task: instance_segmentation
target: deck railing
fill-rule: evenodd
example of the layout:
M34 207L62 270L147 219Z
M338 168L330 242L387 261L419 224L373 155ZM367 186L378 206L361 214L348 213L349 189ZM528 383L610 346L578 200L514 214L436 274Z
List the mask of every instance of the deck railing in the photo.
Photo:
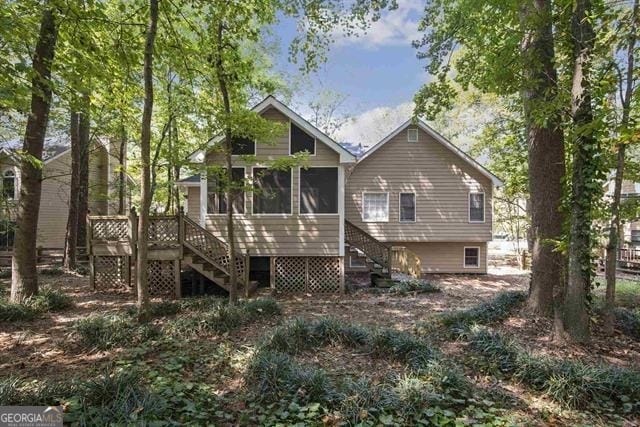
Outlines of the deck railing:
M362 251L366 256L385 269L390 273L391 249L391 247L379 241L365 231L356 226L349 221L345 221L345 239L346 243Z
M618 254L618 262L636 263L640 263L640 249L630 248L620 248Z
M402 246L393 246L391 249L391 271L397 272L409 275L416 278L420 277L421 271L422 271L420 258L413 252L407 248Z

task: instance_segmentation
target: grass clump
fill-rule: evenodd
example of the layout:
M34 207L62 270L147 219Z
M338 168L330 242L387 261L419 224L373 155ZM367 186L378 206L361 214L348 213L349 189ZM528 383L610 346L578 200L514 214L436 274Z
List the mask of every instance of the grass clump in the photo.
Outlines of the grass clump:
M413 279L411 280L395 281L389 288L382 288L378 287L370 289L370 292L378 294L390 294L399 296L403 296L424 293L430 293L441 292L441 289L434 285L424 280Z
M525 293L520 291L507 291L500 293L493 299L468 309L444 313L439 318L439 322L443 325L448 327L453 331L457 333L462 333L467 330L473 325L478 324L482 325L500 321L508 317L512 310L517 307L525 301L526 297Z
M571 408L582 409L589 407L605 409L620 408L626 413L640 413L640 389L637 385L640 381L640 371L608 366L591 365L576 361L562 360L533 355L514 342L495 332L491 332L485 329L474 329L469 336L471 348L483 356L491 367L537 391L542 392L552 399Z
M44 267L46 268L42 268L38 271L40 275L50 276L59 276L64 274L64 270L60 267Z
M217 304L208 307L208 309L199 311L190 315L179 317L166 325L166 330L172 334L187 335L195 335L213 332L218 333L228 332L262 318L266 318L273 317L281 313L281 309L275 300L268 298L247 301L243 301L235 305L230 305L220 300L216 300Z
M640 341L640 309L633 310L621 307L614 308L614 313L617 326L624 334L633 338Z
M74 305L73 299L68 295L52 288L47 287L40 290L38 294L28 299L24 304L30 306L40 312L59 312L67 310L73 307Z
M40 312L29 305L12 303L4 299L0 299L0 322L29 321L37 318L40 314Z
M154 338L159 335L159 331L151 325L146 324L142 325L137 324L134 320L129 317L121 315L111 315L107 316L97 315L76 321L73 326L73 332L82 346L86 348L105 350L116 347L133 346Z

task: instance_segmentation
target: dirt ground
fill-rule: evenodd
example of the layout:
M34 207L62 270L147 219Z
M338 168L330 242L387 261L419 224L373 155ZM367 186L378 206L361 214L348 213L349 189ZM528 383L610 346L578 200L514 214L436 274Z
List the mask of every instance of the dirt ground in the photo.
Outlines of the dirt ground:
M470 307L489 299L504 290L527 290L528 275L516 269L498 268L485 275L430 275L425 278L440 288L442 292L401 296L371 293L368 289L355 286L356 290L346 295L307 295L281 296L277 298L283 309L285 319L295 317L314 318L328 316L366 325L387 326L410 331L416 324L441 311ZM65 275L55 277L41 276L43 285L59 288L74 298L77 307L60 314L48 314L33 322L5 324L0 327L0 372L23 376L35 373L39 376L61 376L117 357L117 352L98 352L87 354L76 348L69 338L69 325L75 320L97 313L119 312L134 304L133 294L125 292L93 292L89 287L87 277ZM610 338L594 334L593 345L588 348L555 344L550 338L551 325L549 320L530 316L523 310L498 327L537 352L563 357L571 356L595 361L599 360L622 366L640 366L640 344L620 334ZM254 325L248 330L238 332L237 338L249 345L273 325ZM9 287L8 280L2 280L0 286ZM359 282L356 276L352 281ZM268 289L261 292L267 295Z

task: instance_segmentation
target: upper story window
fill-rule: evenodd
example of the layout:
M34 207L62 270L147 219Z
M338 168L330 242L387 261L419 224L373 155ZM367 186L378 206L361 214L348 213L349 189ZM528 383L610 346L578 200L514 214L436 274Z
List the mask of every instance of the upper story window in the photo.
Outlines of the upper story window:
M399 198L399 207L400 213L399 218L400 222L416 222L416 200L415 193L400 193Z
M474 222L481 223L485 221L485 197L484 193L480 192L470 192L469 195L469 222Z
M389 197L388 193L363 193L362 208L362 217L364 222L388 222L389 218Z
M6 200L12 200L16 199L16 182L15 184L16 179L15 174L13 170L8 170L3 173L2 190L3 198Z
M306 169L300 169L300 214L338 214L338 167L311 167Z
M256 151L255 141L248 138L242 137L235 137L232 141L232 155L255 155Z
M209 174L207 181L207 214L227 214L227 204L226 195L224 191L224 186L220 186L218 182L226 182L226 176L221 176L217 174ZM244 192L241 188L243 185L245 177L245 169L242 167L234 167L232 170L233 179L232 204L234 214L244 214L245 210L245 196ZM226 170L222 170L220 174L226 174Z
M410 128L408 129L407 130L407 141L410 142L418 142L418 129L416 128Z
M292 188L291 169L284 171L257 167L253 169L253 180L254 184L253 203L253 214L292 214Z
M316 142L314 137L309 135L303 130L292 122L290 125L290 154L294 154L306 151L311 155L315 155Z

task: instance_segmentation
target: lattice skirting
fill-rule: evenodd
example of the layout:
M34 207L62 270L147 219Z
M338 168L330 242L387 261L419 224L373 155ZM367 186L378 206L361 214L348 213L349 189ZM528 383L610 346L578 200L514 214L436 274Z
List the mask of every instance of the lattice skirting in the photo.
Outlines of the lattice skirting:
M341 257L276 257L272 259L272 285L278 293L294 293L298 292L317 293L337 293L343 290L344 275L343 260Z
M149 292L151 297L162 297L175 298L179 296L176 293L176 274L179 274L179 262L171 260L148 260L148 274Z
M94 256L92 260L94 275L93 285L96 290L107 290L129 288L129 257L125 256Z

